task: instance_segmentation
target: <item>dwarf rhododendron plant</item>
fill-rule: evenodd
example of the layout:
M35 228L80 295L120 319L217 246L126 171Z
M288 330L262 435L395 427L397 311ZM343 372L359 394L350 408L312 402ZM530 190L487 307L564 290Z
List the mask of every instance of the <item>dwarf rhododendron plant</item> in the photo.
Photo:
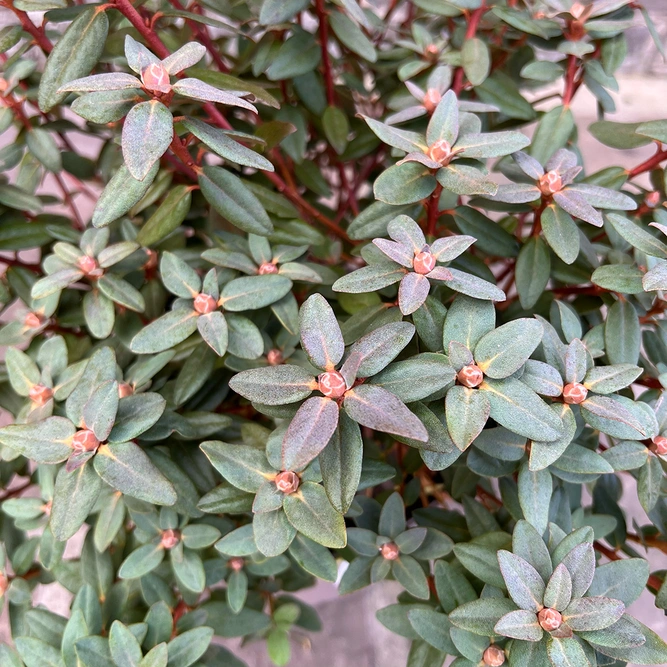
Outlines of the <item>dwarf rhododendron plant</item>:
M612 113L630 26L644 25L664 54L649 12L632 0L108 0L0 0L0 308L0 408L0 604L4 607L0 667L243 667L240 644L259 643L260 665L298 665L308 647L327 643L317 611L299 592L327 581L343 595L393 579L396 601L365 620L368 603L354 608L349 623L382 623L405 642L408 667L610 667L667 663L667 645L655 630L667 607L667 579L654 556L667 552L667 119L617 124ZM588 163L589 142L646 152L594 173ZM599 115L590 128L572 112L575 99ZM43 605L42 584L59 586L58 607ZM645 625L634 618L631 607L642 595ZM348 664L372 667L361 654Z

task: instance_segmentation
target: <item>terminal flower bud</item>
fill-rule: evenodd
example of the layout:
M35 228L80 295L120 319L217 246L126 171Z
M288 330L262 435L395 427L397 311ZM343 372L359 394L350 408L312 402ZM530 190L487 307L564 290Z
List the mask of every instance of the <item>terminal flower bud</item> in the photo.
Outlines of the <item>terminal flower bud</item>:
M72 445L75 452L80 453L94 451L99 447L100 443L92 430L86 429L82 429L75 433L72 439Z
M276 486L279 491L285 494L291 494L297 491L300 484L300 480L297 474L291 471L283 471L276 476L275 481Z
M413 262L414 271L419 274L428 274L436 267L436 257L428 250L416 253Z
M478 387L483 382L483 371L475 364L471 364L463 367L457 374L457 378L460 384L470 388Z
M42 406L48 402L48 400L52 398L53 394L52 389L41 384L37 384L32 386L29 391L29 397L32 402L39 406Z
M337 371L328 371L318 376L318 389L323 395L334 399L342 397L347 390L346 382L341 374Z
M212 296L203 293L199 293L194 300L194 307L195 311L201 314L209 314L217 309L217 302Z
M178 543L180 539L180 535L179 532L173 529L167 529L162 532L161 541L160 543L163 548L167 549L171 549L175 547Z
M562 394L564 402L570 404L580 404L586 399L588 391L584 385L576 382L565 385Z
M168 73L164 66L160 63L152 63L144 69L141 76L144 87L148 90L155 92L166 93L171 91L171 86Z
M491 645L484 651L483 658L483 662L486 667L501 667L505 663L506 657L503 649L495 645Z
M392 561L398 559L400 554L398 546L393 542L387 542L380 547L380 553L383 558Z
M557 630L562 624L562 616L560 612L552 608L543 608L537 615L539 624L545 631L550 632Z
M538 184L538 186L543 195L550 196L560 191L563 187L561 175L555 171L549 171L540 177Z
M270 262L264 262L259 266L258 273L260 275L265 275L278 273L278 267L274 263Z

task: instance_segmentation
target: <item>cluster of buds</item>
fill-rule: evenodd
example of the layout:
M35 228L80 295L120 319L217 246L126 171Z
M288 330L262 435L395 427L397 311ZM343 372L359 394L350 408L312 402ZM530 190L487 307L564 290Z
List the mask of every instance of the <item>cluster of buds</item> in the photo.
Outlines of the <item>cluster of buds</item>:
M563 389L562 396L565 403L570 404L581 404L587 397L588 391L584 385L577 382L566 384Z
M24 326L30 329L38 329L44 325L46 321L44 317L37 313L33 312L28 312L24 319Z
M400 552L398 546L393 542L386 542L381 546L379 550L382 557L387 560L392 561L399 559Z
M72 446L76 454L77 453L92 452L97 450L101 443L95 435L93 431L88 429L81 429L75 433L72 439Z
M484 665L487 667L501 667L505 663L506 657L503 649L495 645L490 645L484 652L482 660Z
M37 406L44 406L53 396L53 392L51 388L41 384L36 384L31 387L29 391L29 399Z
M429 114L432 114L442 99L442 95L439 90L433 88L429 88L426 92L422 100L422 104Z
M216 310L218 306L217 302L210 294L200 293L195 297L193 306L195 311L200 314L208 314Z
M283 471L276 476L275 481L276 488L281 492L288 495L294 493L298 490L300 484L300 480L298 475L292 471Z
M545 607L538 612L537 617L539 623L543 630L550 632L558 630L562 624L562 615L558 610Z
M457 379L459 383L468 388L476 388L483 382L483 372L480 367L473 363L462 368L457 374Z
M154 93L166 93L170 92L172 88L170 82L169 74L164 66L160 63L152 63L142 71L141 76L142 83L145 89Z
M77 265L84 275L90 278L96 279L103 275L104 271L99 265L95 258L87 255L82 255L77 261Z
M263 262L258 269L258 274L261 275L275 274L278 273L278 268L275 263L271 262Z
M134 388L129 384L124 382L120 382L118 386L118 394L121 399L129 396L134 393Z
M430 273L436 267L436 259L435 257L426 246L422 251L416 252L413 261L413 268L416 273L423 275Z
M274 348L274 349L269 350L266 356L267 362L270 366L275 366L283 364L284 359L282 351L279 349Z
M245 559L241 557L231 557L227 562L227 567L234 572L238 572L242 570L245 564Z
M163 548L168 550L173 548L179 543L180 539L180 532L176 530L172 529L167 529L163 531L162 530L161 541L160 543Z
M439 139L428 147L427 153L428 157L439 164L443 167L448 165L456 154L449 142L443 139Z
M549 197L561 191L563 184L561 175L557 171L553 170L548 172L547 172L541 176L538 182L538 187L543 195Z
M317 379L318 383L318 390L325 396L329 398L336 399L340 398L347 392L347 385L342 375L337 371L333 370L320 374Z
M658 456L667 456L667 437L659 435L653 438L650 446L650 450Z

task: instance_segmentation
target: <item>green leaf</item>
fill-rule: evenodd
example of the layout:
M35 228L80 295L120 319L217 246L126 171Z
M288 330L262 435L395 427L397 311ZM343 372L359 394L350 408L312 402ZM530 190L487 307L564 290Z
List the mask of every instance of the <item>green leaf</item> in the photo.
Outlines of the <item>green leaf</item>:
M573 599L563 613L563 619L575 632L600 630L610 626L618 620L623 614L625 606L621 601L603 597L586 597Z
M392 264L388 264L375 265L364 267L346 275L338 279L333 286L334 291L348 293L362 293L376 291L400 281L406 274L405 270Z
M543 635L543 631L539 624L535 612L521 609L506 614L497 622L494 628L494 632L501 635L525 641L535 642L540 640Z
M543 329L539 321L532 319L522 318L510 322L488 333L480 339L475 348L474 353L475 362L487 376L497 379L507 378L521 368L539 344L541 340Z
M541 237L537 236L530 239L522 248L517 259L516 268L516 283L520 301L523 308L529 310L534 306L542 295L550 278L551 266L551 259L547 245ZM574 237L578 239L578 234Z
M596 568L594 578L588 592L590 596L602 596L619 600L628 606L639 598L647 582L649 574L649 564L642 558L628 558L623 560L613 561Z
M102 445L93 460L95 469L102 479L111 486L127 495L159 505L173 505L177 499L173 486L154 465L140 447L131 442Z
M301 534L297 534L294 539L289 548L290 555L298 564L302 568L307 572L325 581L335 582L337 577L337 563L329 550Z
M58 93L63 84L86 75L91 72L102 54L107 37L109 24L106 12L96 7L88 7L70 25L49 55L40 80L38 95L38 103L41 111L48 112L67 97L67 92Z
M317 368L329 371L334 370L339 363L343 356L345 347L341 331L332 308L324 297L319 294L313 294L302 305L299 316L299 327L302 347L310 362Z
M325 397L313 397L306 400L301 406L292 420L283 438L281 458L283 470L300 470L317 457L320 452L324 449L335 432L339 419L339 406L332 400Z
M549 516L549 505L552 494L552 481L550 473L546 470L534 471L530 470L527 463L523 463L519 472L518 483L519 502L525 519L530 522L540 535L546 531Z
M399 558L392 563L392 574L408 593L417 598L422 599L428 599L430 594L427 577L420 564L412 556L401 554Z
M551 441L556 440L562 435L563 425L561 420L541 398L525 385L518 380L510 377L503 380L486 379L480 387L488 399L491 407L491 417L501 425L513 432L531 439L541 441Z
M125 119L122 132L122 148L124 161L132 177L140 181L144 180L154 165L167 150L173 138L173 120L171 114L166 106L157 100L139 103L131 109Z
M220 300L223 309L234 312L259 309L278 301L290 291L292 284L289 279L280 275L274 274L243 277L237 278L227 283L222 290Z
M424 442L428 441L428 433L419 419L393 394L377 386L366 384L348 390L345 395L343 406L348 415L354 420L364 426L388 433Z
M136 89L116 90L92 92L81 96L72 102L71 110L90 122L102 124L117 122L127 114L138 99Z
M338 155L343 153L348 143L348 137L350 129L347 117L341 109L330 105L324 112L322 118L322 122L325 136Z
M37 127L26 133L26 144L29 150L35 158L44 165L46 169L52 172L59 172L62 168L62 162L59 148L50 132L40 127Z
M288 520L299 532L321 545L330 548L343 548L346 544L345 522L342 515L335 511L329 501L323 488L319 485L312 482L304 482L295 493L286 496L284 502L284 510Z
M377 58L376 51L373 44L357 25L345 14L341 12L332 12L329 16L329 22L334 33L341 43L362 58L370 62L375 62Z
M488 637L496 633L494 629L500 619L505 615L516 610L514 603L510 599L499 597L488 597L462 604L449 614L449 620L453 625L478 635Z
M447 393L445 401L445 414L447 421L447 428L452 439L458 448L463 451L478 437L487 421L490 413L490 404L484 393L462 386L453 386Z
M190 211L192 192L191 186L180 185L172 188L163 201L142 227L137 235L137 242L144 246L150 246L156 244L173 232L181 225Z
M273 232L273 226L264 208L257 197L245 185L240 179L222 168L208 166L203 168L198 180L203 195L217 212L237 227L246 232L266 236Z
M358 488L362 470L363 444L361 433L358 424L350 419L344 411L340 414L337 428L327 445L318 457L325 491L332 505L338 512L345 514L350 507Z
M71 439L76 430L74 426L68 419L61 417L50 417L42 421L32 424L13 424L0 429L0 443L22 455L38 463L57 463L65 460L72 451L71 446Z
M639 225L625 217L614 213L611 213L606 216L613 229L629 243L634 247L643 252L651 256L662 258L667 258L667 245Z
M634 307L629 301L623 301L619 300L609 308L605 325L605 349L610 362L615 365L624 363L636 365L639 357L641 342L641 335L639 319Z
M438 182L444 189L459 195L495 195L498 186L490 180L487 177L481 170L471 166L458 163L454 163L438 170L436 174L436 178ZM429 195L425 194L421 199ZM376 193L376 197L380 198Z
M197 330L198 315L195 311L187 309L178 309L167 313L149 324L138 332L131 341L130 346L131 350L138 354L156 353L171 348L184 340Z
M224 158L239 165L260 169L272 172L274 168L271 162L259 154L231 138L227 133L197 119L187 117L183 122L184 126L214 152Z
M497 555L502 574L511 598L520 608L536 613L542 608L545 589L545 583L535 568L522 558L508 551L500 550Z
M264 0L259 15L259 20L262 25L275 25L288 21L297 13L305 8L308 4L308 0Z
M206 651L210 643L214 633L213 629L209 627L199 627L187 631L180 634L169 642L167 646L168 650L168 667L189 667L195 663Z
M490 57L489 50L485 42L479 38L465 39L461 54L461 60L465 75L470 83L474 86L482 84L487 77L490 71Z
M229 381L230 388L248 400L267 405L279 405L297 402L308 397L317 386L316 381L310 373L299 366L287 364L244 370ZM302 326L302 336L304 330Z
M601 654L623 661L632 661L632 663L640 665L652 665L661 664L667 661L667 643L654 632L644 625L632 618L632 621L646 638L645 643L639 647L625 648L616 648L594 644L594 646Z
M137 667L142 659L142 652L138 641L129 629L119 621L117 620L112 624L109 636L109 647L114 664L120 667Z
M541 216L542 229L547 242L556 255L567 264L572 264L577 258L580 249L579 234L576 224L570 215L558 206L551 204L544 209ZM527 285L526 294L530 293L531 289Z
M544 607L553 608L561 612L567 607L571 600L572 592L572 579L566 567L561 562L556 568L548 581L544 596Z
M81 526L92 509L99 495L102 486L101 481L90 465L84 465L71 472L67 472L64 467L59 470L56 480L51 512L50 517L50 526L55 538L60 541L66 540L73 536Z
M209 459L211 463L231 484L244 491L251 493L256 493L260 487L268 480L272 480L276 473L274 469L270 466L263 451L244 445L233 445L219 441L209 441L201 443L200 448Z
M375 181L373 187L375 198L387 204L394 205L399 205L415 203L430 196L436 187L436 181L427 168L416 162L406 162L399 165L395 165L382 172Z
M31 637L17 637L15 640L16 648L23 661L27 667L60 667L62 664L60 653L58 650L40 639Z
M554 667L590 667L590 663L580 643L574 638L562 638L550 637L547 642L547 650L549 658Z
M625 149L637 148L651 143L649 138L637 133L637 129L641 126L641 123L620 123L602 120L594 123L588 128L590 133L599 141L610 148Z
M125 165L121 165L104 189L98 200L92 216L92 223L94 227L99 228L105 227L125 214L142 199L147 192L159 170L159 165L156 161L143 180L136 180Z

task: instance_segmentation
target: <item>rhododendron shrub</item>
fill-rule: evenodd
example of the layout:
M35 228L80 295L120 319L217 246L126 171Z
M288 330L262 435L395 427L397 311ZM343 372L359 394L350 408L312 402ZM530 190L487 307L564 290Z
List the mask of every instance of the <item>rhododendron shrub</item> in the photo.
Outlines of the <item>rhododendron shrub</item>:
M265 644L266 664L299 664L289 639L322 629L317 611L298 595L318 582L335 582L342 595L391 579L402 592L376 618L410 643L408 667L613 667L667 663L667 643L626 611L644 592L656 627L667 606L667 585L651 554L667 551L667 210L667 120L616 124L613 97L630 27L643 20L663 52L649 13L631 0L192 0L109 1L11 0L2 3L6 26L0 31L0 246L3 364L0 369L0 596L8 621L8 643L0 645L1 667L235 667L245 664L228 649L230 637ZM589 136L618 150L650 147L645 157L591 173L579 140ZM72 603L65 615L41 605L41 584L58 584ZM600 118L591 126L577 125L571 103L585 89Z

